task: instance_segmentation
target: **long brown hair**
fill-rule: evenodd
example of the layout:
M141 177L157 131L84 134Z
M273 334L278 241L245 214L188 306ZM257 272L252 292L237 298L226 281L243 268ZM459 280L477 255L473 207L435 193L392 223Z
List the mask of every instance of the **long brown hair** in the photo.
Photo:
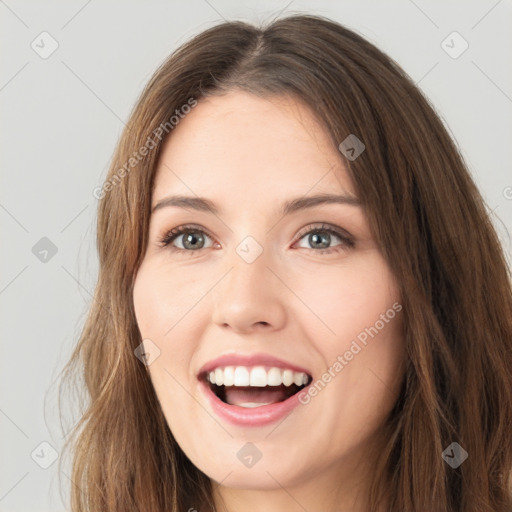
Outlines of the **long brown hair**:
M73 448L71 497L73 512L166 511L213 510L211 480L188 460L171 434L145 368L133 353L142 340L135 319L132 297L134 280L147 246L152 191L157 162L165 136L155 136L158 126L171 136L170 118L184 112L184 106L207 96L241 89L260 96L283 95L299 99L317 115L336 146L353 133L366 145L366 150L353 162L340 153L367 214L374 235L400 287L404 316L407 361L401 394L382 431L383 446L376 456L369 498L372 512L384 494L391 496L391 511L503 512L512 510L510 479L512 468L512 301L511 273L485 204L457 148L430 103L395 62L355 32L325 18L309 15L297 15L276 20L261 28L241 22L226 22L202 32L177 50L155 72L135 106L116 149L98 207L97 242L100 269L95 293L81 336L64 373L63 381L81 375L87 395L82 417L66 441L65 450ZM455 441L468 453L468 459L455 469L445 462L441 453Z

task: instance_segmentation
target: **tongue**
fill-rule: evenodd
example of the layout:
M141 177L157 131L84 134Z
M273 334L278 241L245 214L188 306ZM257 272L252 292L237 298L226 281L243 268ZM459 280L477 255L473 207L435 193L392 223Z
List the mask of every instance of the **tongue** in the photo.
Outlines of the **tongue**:
M285 390L284 386L268 386L264 388L242 387L229 386L225 388L225 401L231 405L235 405L254 404L261 404L261 405L283 401L289 396Z

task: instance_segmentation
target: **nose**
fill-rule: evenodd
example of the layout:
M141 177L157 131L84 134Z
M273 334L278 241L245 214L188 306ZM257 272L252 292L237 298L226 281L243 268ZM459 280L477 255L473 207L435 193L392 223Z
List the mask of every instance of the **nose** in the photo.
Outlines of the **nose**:
M238 333L249 333L256 330L278 330L283 328L286 322L286 312L285 301L290 299L286 287L278 277L276 271L268 266L268 262L264 252L254 261L249 263L236 253L230 263L230 268L218 284L212 291L213 301L213 309L212 322L224 329L229 328Z

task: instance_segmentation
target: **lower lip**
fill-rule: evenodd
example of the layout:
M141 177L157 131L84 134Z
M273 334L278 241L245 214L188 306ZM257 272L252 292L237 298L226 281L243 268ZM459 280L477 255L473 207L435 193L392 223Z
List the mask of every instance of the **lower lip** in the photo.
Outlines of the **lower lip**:
M234 425L247 427L248 426L257 427L271 424L280 420L289 414L300 404L299 397L299 392L284 401L253 408L248 408L227 404L218 398L206 382L200 379L200 386L203 392L206 396L214 411L220 418Z

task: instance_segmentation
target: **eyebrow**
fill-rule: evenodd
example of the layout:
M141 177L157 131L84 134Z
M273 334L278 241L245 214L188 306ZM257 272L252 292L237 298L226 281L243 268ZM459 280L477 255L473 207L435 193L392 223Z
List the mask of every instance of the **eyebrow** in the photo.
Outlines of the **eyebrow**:
M297 211L314 207L323 204L346 204L352 206L360 207L361 204L358 198L347 195L321 194L307 197L302 197L287 201L282 206L280 214L285 216ZM220 211L215 204L208 199L200 197L184 196L169 196L161 200L153 206L151 213L166 207L175 207L207 212L217 215Z

